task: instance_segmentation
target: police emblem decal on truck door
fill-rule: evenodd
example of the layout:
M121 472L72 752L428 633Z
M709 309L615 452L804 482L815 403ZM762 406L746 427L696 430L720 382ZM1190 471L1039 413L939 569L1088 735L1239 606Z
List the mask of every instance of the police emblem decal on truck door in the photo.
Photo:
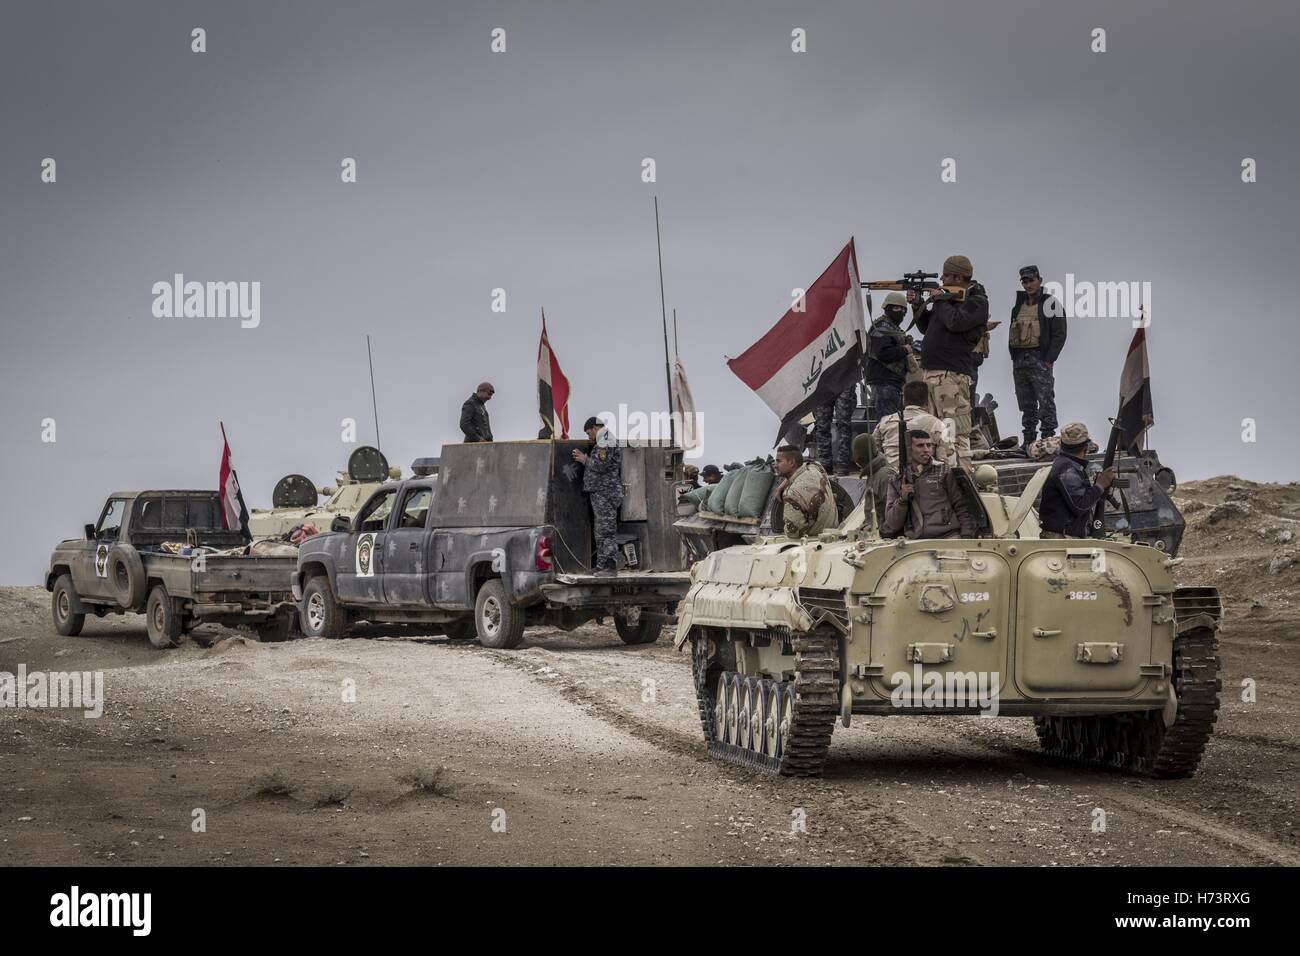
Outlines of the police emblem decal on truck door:
M373 577L373 553L375 537L374 533L367 533L360 536L356 549L356 572L358 577Z

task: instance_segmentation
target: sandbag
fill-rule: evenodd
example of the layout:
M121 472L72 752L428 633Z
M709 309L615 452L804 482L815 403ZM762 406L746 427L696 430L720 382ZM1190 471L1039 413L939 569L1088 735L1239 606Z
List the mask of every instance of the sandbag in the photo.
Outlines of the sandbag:
M705 485L698 488L695 488L682 495L679 501L684 502L689 502L699 509L704 508L706 502L710 494L713 490L713 486Z
M735 514L741 517L755 518L761 516L768 500L775 476L770 466L764 463L752 465L748 468L743 490L738 500Z
M730 488L740 475L739 469L725 473L719 482L711 487L707 502L707 506L701 509L716 513L725 513L725 505Z
M730 515L736 515L742 493L749 474L749 467L743 467L735 472L737 476L731 485L727 493L723 509L724 513Z

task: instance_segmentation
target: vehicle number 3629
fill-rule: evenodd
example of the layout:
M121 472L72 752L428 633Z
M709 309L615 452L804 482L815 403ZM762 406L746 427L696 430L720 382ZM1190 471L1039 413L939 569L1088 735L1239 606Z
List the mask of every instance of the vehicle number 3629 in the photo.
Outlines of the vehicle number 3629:
M1089 600L1094 601L1098 599L1098 592L1092 591L1070 591L1068 594L1068 600Z

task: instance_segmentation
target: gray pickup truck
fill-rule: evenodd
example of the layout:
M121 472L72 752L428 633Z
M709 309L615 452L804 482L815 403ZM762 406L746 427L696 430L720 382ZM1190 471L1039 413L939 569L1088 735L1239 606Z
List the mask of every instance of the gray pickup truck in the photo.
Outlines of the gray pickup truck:
M253 628L264 641L285 638L294 620L295 609L290 592L290 578L296 566L293 556L266 557L210 554L207 549L231 549L245 544L241 533L221 528L219 495L216 491L158 490L114 493L106 501L96 524L86 524L84 537L62 541L52 552L45 588L52 593L52 618L58 634L80 634L87 612L101 618L109 613L144 612L149 639L158 648L170 647L201 622ZM171 553L165 548L181 545L192 553Z
M620 567L616 576L591 574L593 546L591 513L571 451L587 444L574 441L521 441L449 445L443 449L438 475L383 484L352 518L336 517L330 531L305 540L300 547L293 587L305 636L342 637L356 621L429 624L456 640L476 637L484 645L500 649L519 646L526 626L543 624L569 630L597 617L612 616L618 634L627 644L653 643L689 588L682 543L672 526L676 508L675 485L682 477L681 450L660 445L633 445L623 448L624 499L618 520Z

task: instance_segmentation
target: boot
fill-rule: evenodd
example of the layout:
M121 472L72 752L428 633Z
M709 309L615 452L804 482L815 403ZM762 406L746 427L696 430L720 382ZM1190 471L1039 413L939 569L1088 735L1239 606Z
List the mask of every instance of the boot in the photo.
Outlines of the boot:
M1030 445L1032 445L1036 440L1036 430L1025 430L1023 434L1024 437L1023 446L1027 451Z

